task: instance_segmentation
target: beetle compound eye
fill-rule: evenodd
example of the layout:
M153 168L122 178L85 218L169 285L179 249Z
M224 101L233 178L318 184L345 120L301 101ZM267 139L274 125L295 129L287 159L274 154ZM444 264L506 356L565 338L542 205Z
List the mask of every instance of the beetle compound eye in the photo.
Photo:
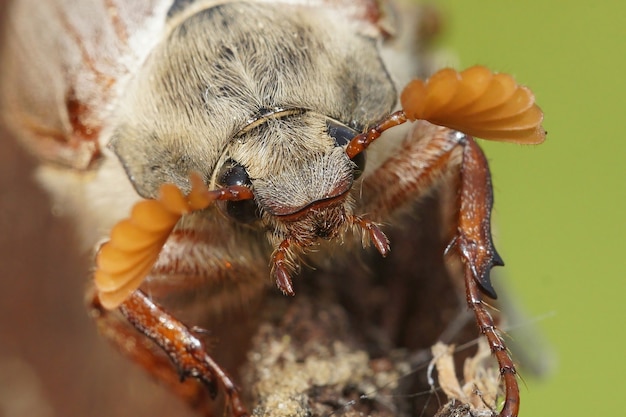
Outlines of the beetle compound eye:
M259 219L259 212L257 204L252 198L248 200L232 201L221 201L217 202L217 206L223 213L241 223L251 223ZM227 160L220 170L217 177L217 184L222 187L237 186L242 186L251 187L252 183L246 170L242 165L232 160Z
M329 136L333 138L337 146L344 146L348 144L352 138L353 138L359 133L349 127L331 119L327 119L326 122L327 127Z
M217 184L223 187L234 186L234 185L243 186L251 186L251 182L248 174L246 170L243 166L236 162L232 160L227 160L222 167L219 172L217 178Z
M355 136L359 135L357 131L332 119L327 119L326 124L327 124L328 134L334 139L336 146L345 147ZM366 160L365 152L361 152L352 158L352 162L355 164L354 171L354 179L359 178L362 174L364 172Z

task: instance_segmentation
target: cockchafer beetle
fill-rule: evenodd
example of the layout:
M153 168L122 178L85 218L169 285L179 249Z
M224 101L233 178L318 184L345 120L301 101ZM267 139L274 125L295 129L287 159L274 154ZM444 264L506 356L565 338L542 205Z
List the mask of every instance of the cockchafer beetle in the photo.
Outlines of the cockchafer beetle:
M148 1L131 5L108 1L38 3L23 0L9 7L1 76L3 120L42 161L39 177L68 210L76 213L87 245L94 245L109 233L110 239L99 247L91 305L100 321L108 321L109 310L118 309L129 323L163 349L180 374L199 378L213 392L222 388L233 416L248 415L234 380L210 357L197 334L154 301L171 293L202 293L212 315L232 305L243 305L265 289L270 275L284 294L295 296L292 276L299 271L301 261L343 248L348 254L353 240L373 245L384 258L392 248L380 225L451 175L458 186L456 226L447 251L457 253L462 261L467 302L498 361L506 389L502 417L518 415L519 397L515 366L482 298L496 298L488 276L492 266L503 264L492 243L490 221L492 190L487 160L472 137L534 145L543 141L542 116L531 92L506 75L478 66L459 72L447 68L404 87L397 112L397 86L428 70L416 38L398 33L391 4L374 1ZM407 33L412 31L407 16L397 15ZM409 130L391 129L406 122L413 124ZM122 331L112 340L123 344L126 333Z

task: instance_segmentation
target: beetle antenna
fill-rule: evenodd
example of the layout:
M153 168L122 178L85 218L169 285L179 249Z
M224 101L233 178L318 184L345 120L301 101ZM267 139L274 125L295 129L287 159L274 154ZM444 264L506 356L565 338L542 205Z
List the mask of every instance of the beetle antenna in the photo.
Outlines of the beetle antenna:
M408 119L404 111L400 110L386 117L363 133L356 136L350 141L346 148L346 153L349 158L352 159L357 155L364 151L370 144L381 136L383 132L391 128L402 124L408 121Z

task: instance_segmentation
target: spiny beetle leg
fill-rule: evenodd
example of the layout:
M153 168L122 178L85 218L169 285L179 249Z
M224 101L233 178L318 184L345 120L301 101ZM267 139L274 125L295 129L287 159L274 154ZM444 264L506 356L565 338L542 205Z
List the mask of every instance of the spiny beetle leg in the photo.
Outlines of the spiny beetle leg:
M498 362L505 385L505 403L499 417L514 417L518 415L520 398L515 366L503 340L483 301L483 294L496 299L496 294L490 282L489 274L493 265L503 265L503 261L496 251L492 241L490 220L493 201L493 192L488 164L484 153L471 137L465 136L461 142L463 146L463 158L461 166L461 188L459 196L459 212L458 233L454 244L458 247L464 266L467 303L474 313L478 327L488 340L490 348Z
M153 341L164 350L182 375L189 375L198 379L206 385L214 397L217 393L218 384L224 391L228 405L234 417L245 417L249 415L239 395L238 389L230 377L208 354L203 342L186 326L150 300L147 296L140 291L135 291L120 307L120 311L135 328Z

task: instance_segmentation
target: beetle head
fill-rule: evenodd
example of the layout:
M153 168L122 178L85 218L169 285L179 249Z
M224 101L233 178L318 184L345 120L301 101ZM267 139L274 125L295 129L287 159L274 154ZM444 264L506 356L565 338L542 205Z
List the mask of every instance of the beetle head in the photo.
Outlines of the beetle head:
M287 294L294 294L289 274L297 267L296 255L324 240L341 239L350 226L356 225L373 237L376 245L383 254L387 249L386 237L372 224L353 216L354 199L351 192L354 182L363 173L365 160L364 153L358 153L350 158L345 149L358 133L337 121L315 112L298 109L275 109L266 111L236 135L237 139L228 146L221 158L211 184L216 187L245 186L252 188L255 200L227 201L218 202L221 211L236 221L246 223L265 229L269 240L276 249L272 263L275 277L279 287Z
M275 240L287 238L306 246L319 238L332 238L336 236L352 209L349 193L355 179L361 174L365 160L361 157L351 160L345 153L345 146L356 133L354 130L336 121L314 112L294 109L276 109L266 111L241 131L223 154L211 182L217 186L246 185L254 189L255 201L224 202L221 207L223 212L239 222L261 223Z
M299 7L260 5L235 2L213 7L189 17L179 23L153 52L131 81L120 101L111 146L123 164L137 192L143 197L154 198L163 183L172 183L184 190L189 190L189 172L198 171L212 188L233 185L246 185L254 191L254 201L224 202L221 208L229 217L264 229L274 247L281 246L286 257L315 244L321 239L339 238L351 225L353 201L350 191L365 162L361 155L349 159L345 151L346 144L357 132L388 114L397 101L396 91L381 60L378 40L360 32L358 25L330 12ZM261 37L257 29L262 26L264 31ZM290 242L288 250L283 242Z

